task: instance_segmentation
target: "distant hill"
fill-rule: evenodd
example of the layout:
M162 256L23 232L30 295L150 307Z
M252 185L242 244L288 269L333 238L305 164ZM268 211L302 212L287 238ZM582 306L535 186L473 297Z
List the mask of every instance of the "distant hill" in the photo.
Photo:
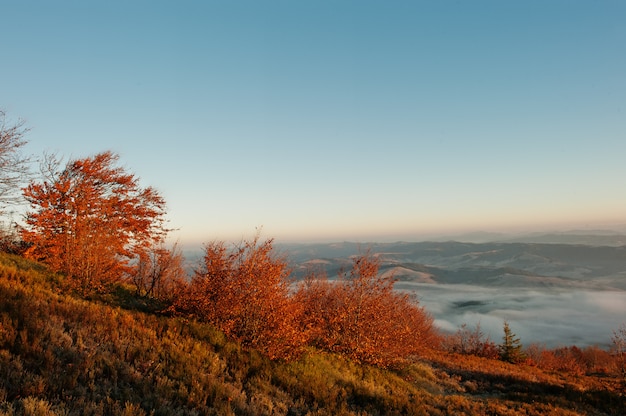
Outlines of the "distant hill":
M474 243L488 243L492 242L509 243L517 242L524 243L576 244L598 246L619 246L626 245L626 233L623 226L616 226L616 229L581 230L577 229L571 230L512 234L510 233L474 232L455 235L443 236L428 239L428 241L435 241L439 242L452 241Z
M381 270L387 272L393 269L400 280L424 279L426 273L430 283L450 283L492 286L497 277L507 277L507 281L501 284L540 286L547 284L554 286L592 288L602 290L626 290L626 246L605 246L553 243L525 243L519 242L497 243L470 243L447 241L443 242L407 242L362 244L346 242L340 243L302 245L283 247L295 266L295 275L301 277L313 265L326 271L331 278L347 267L350 256L369 250L381 259Z
M626 245L626 235L622 234L587 234L576 231L571 232L544 234L527 235L503 240L505 242L534 243L565 244L597 246L622 246Z

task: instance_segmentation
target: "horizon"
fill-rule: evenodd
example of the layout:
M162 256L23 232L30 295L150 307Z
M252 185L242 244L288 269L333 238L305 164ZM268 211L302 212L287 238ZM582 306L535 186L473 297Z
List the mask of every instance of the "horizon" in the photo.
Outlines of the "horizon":
M626 223L608 223L601 222L596 224L580 224L579 228L575 224L561 228L549 227L512 227L504 229L489 230L481 229L467 229L426 233L412 233L388 235L377 235L365 237L353 236L353 238L343 238L339 235L335 237L305 238L283 238L270 235L264 231L262 227L255 228L252 232L231 238L215 238L204 240L188 240L184 241L176 240L174 236L167 239L171 242L177 241L185 250L200 249L204 244L215 241L223 241L234 244L253 238L257 231L262 240L271 239L277 244L282 246L297 245L334 244L348 243L363 244L410 243L451 241L472 243L493 242L507 242L511 239L537 237L552 235L607 236L626 236Z
M510 231L484 231L480 230L464 232L406 236L397 238L392 237L382 238L355 238L285 239L277 238L261 231L258 236L263 240L273 240L274 246L289 259L293 260L291 251L300 248L310 246L337 246L345 244L354 244L366 250L374 245L432 243L496 244L509 244L513 243L536 244L552 244L598 246L618 246L625 245L617 241L606 241L601 238L618 237L626 237L626 224L619 223L600 228L579 229L575 228L551 229L527 229ZM226 239L213 238L200 241L184 241L168 238L169 245L177 244L186 260L196 266L202 256L205 245L213 242L220 241L230 245L235 246L254 237L254 232L236 238ZM576 242L558 241L539 241L551 237L574 238ZM587 241L584 237L591 238L591 242Z
M264 237L291 242L412 240L438 234L556 230L626 223L626 198L623 192L626 146L626 55L622 54L626 36L626 3L544 2L505 3L483 0L469 4L360 1L290 3L284 2L125 3L116 1L87 5L64 1L48 4L11 2L3 5L4 23L0 29L11 64L0 68L1 106L9 120L23 119L28 129L26 151L37 156L53 151L66 158L83 158L109 149L120 155L120 165L141 178L142 185L155 187L167 201L172 241L195 245L215 240L236 241L250 237L260 228Z

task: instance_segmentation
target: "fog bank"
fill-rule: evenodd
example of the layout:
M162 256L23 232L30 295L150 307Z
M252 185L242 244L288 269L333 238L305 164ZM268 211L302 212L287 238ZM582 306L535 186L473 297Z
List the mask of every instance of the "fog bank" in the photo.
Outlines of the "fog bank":
M460 284L436 284L405 282L396 282L396 289L409 291L416 294L419 301L433 316L437 327L446 332L454 332L464 323L473 328L479 322L484 332L496 343L501 342L503 331L503 321L507 319L513 331L521 340L524 345L535 343L542 344L550 348L573 345L581 347L596 345L605 348L609 347L613 330L617 329L626 319L626 291L554 290L539 291L535 289L517 288L491 288Z

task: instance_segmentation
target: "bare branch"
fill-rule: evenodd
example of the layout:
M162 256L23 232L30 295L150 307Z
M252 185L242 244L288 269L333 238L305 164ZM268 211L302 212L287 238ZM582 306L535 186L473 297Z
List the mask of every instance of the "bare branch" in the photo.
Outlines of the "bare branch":
M21 196L20 189L28 178L30 157L22 155L22 148L27 142L24 137L28 129L24 128L24 120L19 120L11 124L7 121L6 112L0 109L0 213L4 213L8 205L16 204L22 201Z

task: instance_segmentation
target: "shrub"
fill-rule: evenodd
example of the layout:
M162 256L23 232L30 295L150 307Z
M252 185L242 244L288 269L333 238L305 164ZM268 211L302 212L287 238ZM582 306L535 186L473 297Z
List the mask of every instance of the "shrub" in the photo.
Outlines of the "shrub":
M443 346L448 352L473 355L494 359L499 357L499 352L498 348L482 330L479 322L474 329L469 329L464 322L456 333L446 338Z
M378 276L379 261L371 255L367 254L354 258L351 272L342 274L337 282L330 282L323 276L310 276L299 286L295 297L304 307L302 325L312 344L329 351L342 353L356 361L385 367L397 364L408 357L436 345L439 339L433 325L433 318L408 295L393 290L394 278Z
M274 253L271 239L260 244L258 235L254 238L230 249L222 242L214 242L206 245L203 265L195 274L187 290L183 292L174 303L173 310L190 315L211 323L245 346L259 349L272 358L287 358L296 355L305 342L297 324L301 308L289 295L289 273L286 260Z

